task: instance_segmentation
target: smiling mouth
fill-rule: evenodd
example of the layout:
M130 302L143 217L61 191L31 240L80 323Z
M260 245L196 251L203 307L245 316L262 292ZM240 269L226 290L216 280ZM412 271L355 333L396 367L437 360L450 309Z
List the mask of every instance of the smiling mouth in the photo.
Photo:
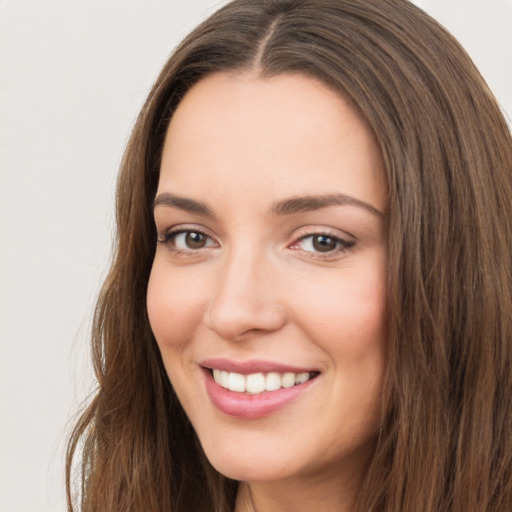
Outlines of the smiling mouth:
M277 372L258 373L244 374L216 369L208 369L214 380L221 387L234 392L251 394L255 395L278 390L282 388L289 388L300 385L313 379L319 375L318 371L310 372L302 372L298 373L288 372L281 373Z

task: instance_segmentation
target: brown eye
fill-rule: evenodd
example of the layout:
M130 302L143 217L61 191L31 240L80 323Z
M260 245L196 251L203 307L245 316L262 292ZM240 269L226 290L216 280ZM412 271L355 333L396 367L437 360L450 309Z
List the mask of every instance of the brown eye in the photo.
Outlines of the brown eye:
M185 242L186 246L190 249L200 249L206 246L207 236L199 232L190 231L185 233Z
M335 254L346 251L353 246L355 242L346 240L333 235L320 233L314 233L309 235L304 236L298 240L296 247L308 253L319 254L328 254L330 253Z
M314 249L318 252L329 252L335 250L338 246L339 242L336 238L324 235L316 235L312 237L312 245Z
M178 230L167 234L160 239L159 242L165 244L171 249L178 252L180 251L184 252L191 251L200 250L204 248L214 247L215 243L213 239L204 233L199 231L187 230Z

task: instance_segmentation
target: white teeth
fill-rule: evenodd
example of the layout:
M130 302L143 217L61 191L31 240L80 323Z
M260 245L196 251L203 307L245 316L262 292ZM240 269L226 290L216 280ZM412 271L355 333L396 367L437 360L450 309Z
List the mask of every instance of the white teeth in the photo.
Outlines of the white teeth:
M286 388L289 388L295 385L295 374L293 373L285 373L282 378L281 381L282 386Z
M221 385L226 388L229 388L229 373L226 371L221 371L220 374L220 380L217 382L220 382Z
M310 377L309 372L305 372L303 373L297 374L295 382L295 384L300 384L306 382Z
M243 375L236 373L229 373L228 380L228 386L229 390L239 392L243 392L247 389L245 389L246 379Z
M213 372L214 380L221 385L226 388L229 388L229 376L228 372L219 370L220 369L213 369Z
M286 388L301 384L309 380L313 375L309 372L296 373L288 372L284 373L270 372L266 374L262 373L257 373L246 375L233 372L222 371L217 369L213 369L213 377L216 383L225 388L237 392L246 392L252 394L258 394L267 391L274 391L280 389L281 387Z
M253 394L264 392L266 388L266 384L265 377L263 373L257 373L255 374L251 374L246 377L246 392Z
M272 391L280 389L281 385L281 378L279 374L274 372L271 372L267 374L266 379L266 385L265 387L267 391Z

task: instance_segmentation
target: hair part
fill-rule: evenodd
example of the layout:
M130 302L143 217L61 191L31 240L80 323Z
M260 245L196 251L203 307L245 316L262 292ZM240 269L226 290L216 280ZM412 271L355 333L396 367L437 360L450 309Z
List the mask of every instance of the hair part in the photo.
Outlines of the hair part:
M81 439L81 510L86 511L233 511L237 484L217 473L209 464L167 378L146 314L146 290L157 240L152 212L165 133L177 105L194 84L210 74L252 72L264 78L284 73L302 73L320 80L347 99L371 127L382 154L388 185L388 346L387 375L382 397L384 414L358 500L358 511L387 512L405 511L496 512L512 509L512 409L509 402L512 383L512 145L509 131L493 96L466 53L446 31L421 10L404 0L237 0L218 10L181 43L164 67L139 115L122 161L117 188L117 233L114 261L97 303L92 332L93 356L99 390L77 424L69 442L67 460L68 509L73 510L71 465Z

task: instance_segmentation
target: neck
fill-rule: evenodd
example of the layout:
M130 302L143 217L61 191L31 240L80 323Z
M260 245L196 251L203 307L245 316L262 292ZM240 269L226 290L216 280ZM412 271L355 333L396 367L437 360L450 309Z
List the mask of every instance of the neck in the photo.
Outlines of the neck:
M296 512L309 512L313 510L344 512L353 512L357 493L361 483L360 478L354 478L352 474L349 478L344 478L338 474L335 479L324 479L317 481L311 478L305 479L295 479L291 481L267 482L241 482L238 489L235 512L288 512L292 510Z

